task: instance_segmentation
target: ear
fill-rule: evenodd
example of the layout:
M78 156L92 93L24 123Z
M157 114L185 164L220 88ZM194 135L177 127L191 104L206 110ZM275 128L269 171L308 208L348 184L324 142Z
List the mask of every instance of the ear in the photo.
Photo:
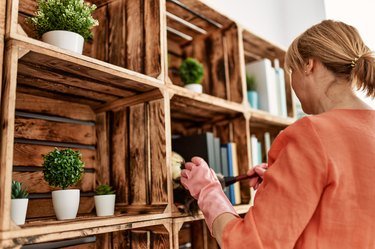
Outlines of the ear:
M305 64L304 69L305 74L309 74L313 72L314 68L316 65L315 66L316 61L315 60L310 58L310 60L309 58Z

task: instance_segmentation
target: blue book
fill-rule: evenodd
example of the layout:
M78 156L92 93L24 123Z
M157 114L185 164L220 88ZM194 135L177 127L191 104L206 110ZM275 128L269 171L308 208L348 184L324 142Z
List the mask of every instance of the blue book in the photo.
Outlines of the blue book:
M228 163L228 150L226 145L221 145L220 152L221 150L221 172L223 175L224 176L229 176ZM230 200L230 191L229 187L225 187L224 192L229 200Z
M231 148L230 144L226 144L228 154L227 158L228 162L228 175L230 176L234 176L233 173L233 169L232 152L232 146ZM235 199L234 186L233 184L229 186L229 194L230 198L229 199L232 204L235 205Z

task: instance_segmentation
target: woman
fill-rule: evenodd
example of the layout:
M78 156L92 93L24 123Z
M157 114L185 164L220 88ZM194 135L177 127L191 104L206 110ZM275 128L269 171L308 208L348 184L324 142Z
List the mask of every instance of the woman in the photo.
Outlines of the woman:
M339 248L375 248L375 191L373 186L375 179L375 111L356 96L353 89L363 89L369 97L375 97L375 60L370 50L363 42L355 28L338 21L326 20L310 28L294 40L286 54L285 67L289 69L292 86L305 112L312 115L299 120L280 133L273 143L269 153L268 168L266 174L264 167L256 167L250 170L248 174L258 173L264 180L258 189L254 204L244 218L240 218L224 195L216 178L203 159L196 157L186 164L181 174L183 184L197 200L211 232L222 248L301 248L305 249L314 248L332 249ZM256 187L256 181L250 184Z

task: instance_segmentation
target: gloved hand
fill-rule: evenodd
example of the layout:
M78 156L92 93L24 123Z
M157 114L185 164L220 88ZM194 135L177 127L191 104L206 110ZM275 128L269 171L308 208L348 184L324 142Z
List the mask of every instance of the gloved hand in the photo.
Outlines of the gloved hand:
M224 213L231 213L236 216L238 215L229 201L223 191L220 183L217 178L215 173L207 164L202 158L198 157L193 157L190 162L185 163L185 169L181 173L181 182L184 187L189 190L190 194L196 199L198 200L198 205L201 210L202 211L209 229L212 235L212 225L215 219L220 215Z
M260 182L261 184L260 178L264 178L263 177L268 167L268 165L267 163L264 163L257 165L248 170L247 175L250 176L255 174L256 172L259 177L254 177L249 180L249 186L254 188L256 190L259 186Z

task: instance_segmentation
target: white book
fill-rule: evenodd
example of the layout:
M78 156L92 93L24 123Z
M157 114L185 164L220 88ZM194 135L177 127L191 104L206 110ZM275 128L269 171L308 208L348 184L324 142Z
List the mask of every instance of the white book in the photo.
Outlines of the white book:
M256 136L255 135L251 135L250 142L251 140L251 156L252 166L258 165L260 161L259 157L258 146L258 140Z
M271 139L270 134L269 132L265 132L264 135L265 146L266 158L268 162L268 153L270 149L271 145Z
M259 109L266 111L274 115L278 115L278 108L276 92L276 74L271 62L269 59L266 58L261 60L250 63L246 65L246 72L250 75L254 75L256 80L256 90L258 94L259 102Z
M285 76L284 71L279 65L279 60L275 58L274 62L274 66L276 77L276 88L277 102L279 116L286 117L287 117L287 102L286 98L285 81Z
M232 152L233 173L234 176L238 176L239 174L239 169L237 157L237 150L236 143L231 142L231 143L228 144L231 146ZM234 195L235 204L241 204L241 195L240 184L239 182L235 182L237 183L233 184L234 188L234 192L235 196Z

